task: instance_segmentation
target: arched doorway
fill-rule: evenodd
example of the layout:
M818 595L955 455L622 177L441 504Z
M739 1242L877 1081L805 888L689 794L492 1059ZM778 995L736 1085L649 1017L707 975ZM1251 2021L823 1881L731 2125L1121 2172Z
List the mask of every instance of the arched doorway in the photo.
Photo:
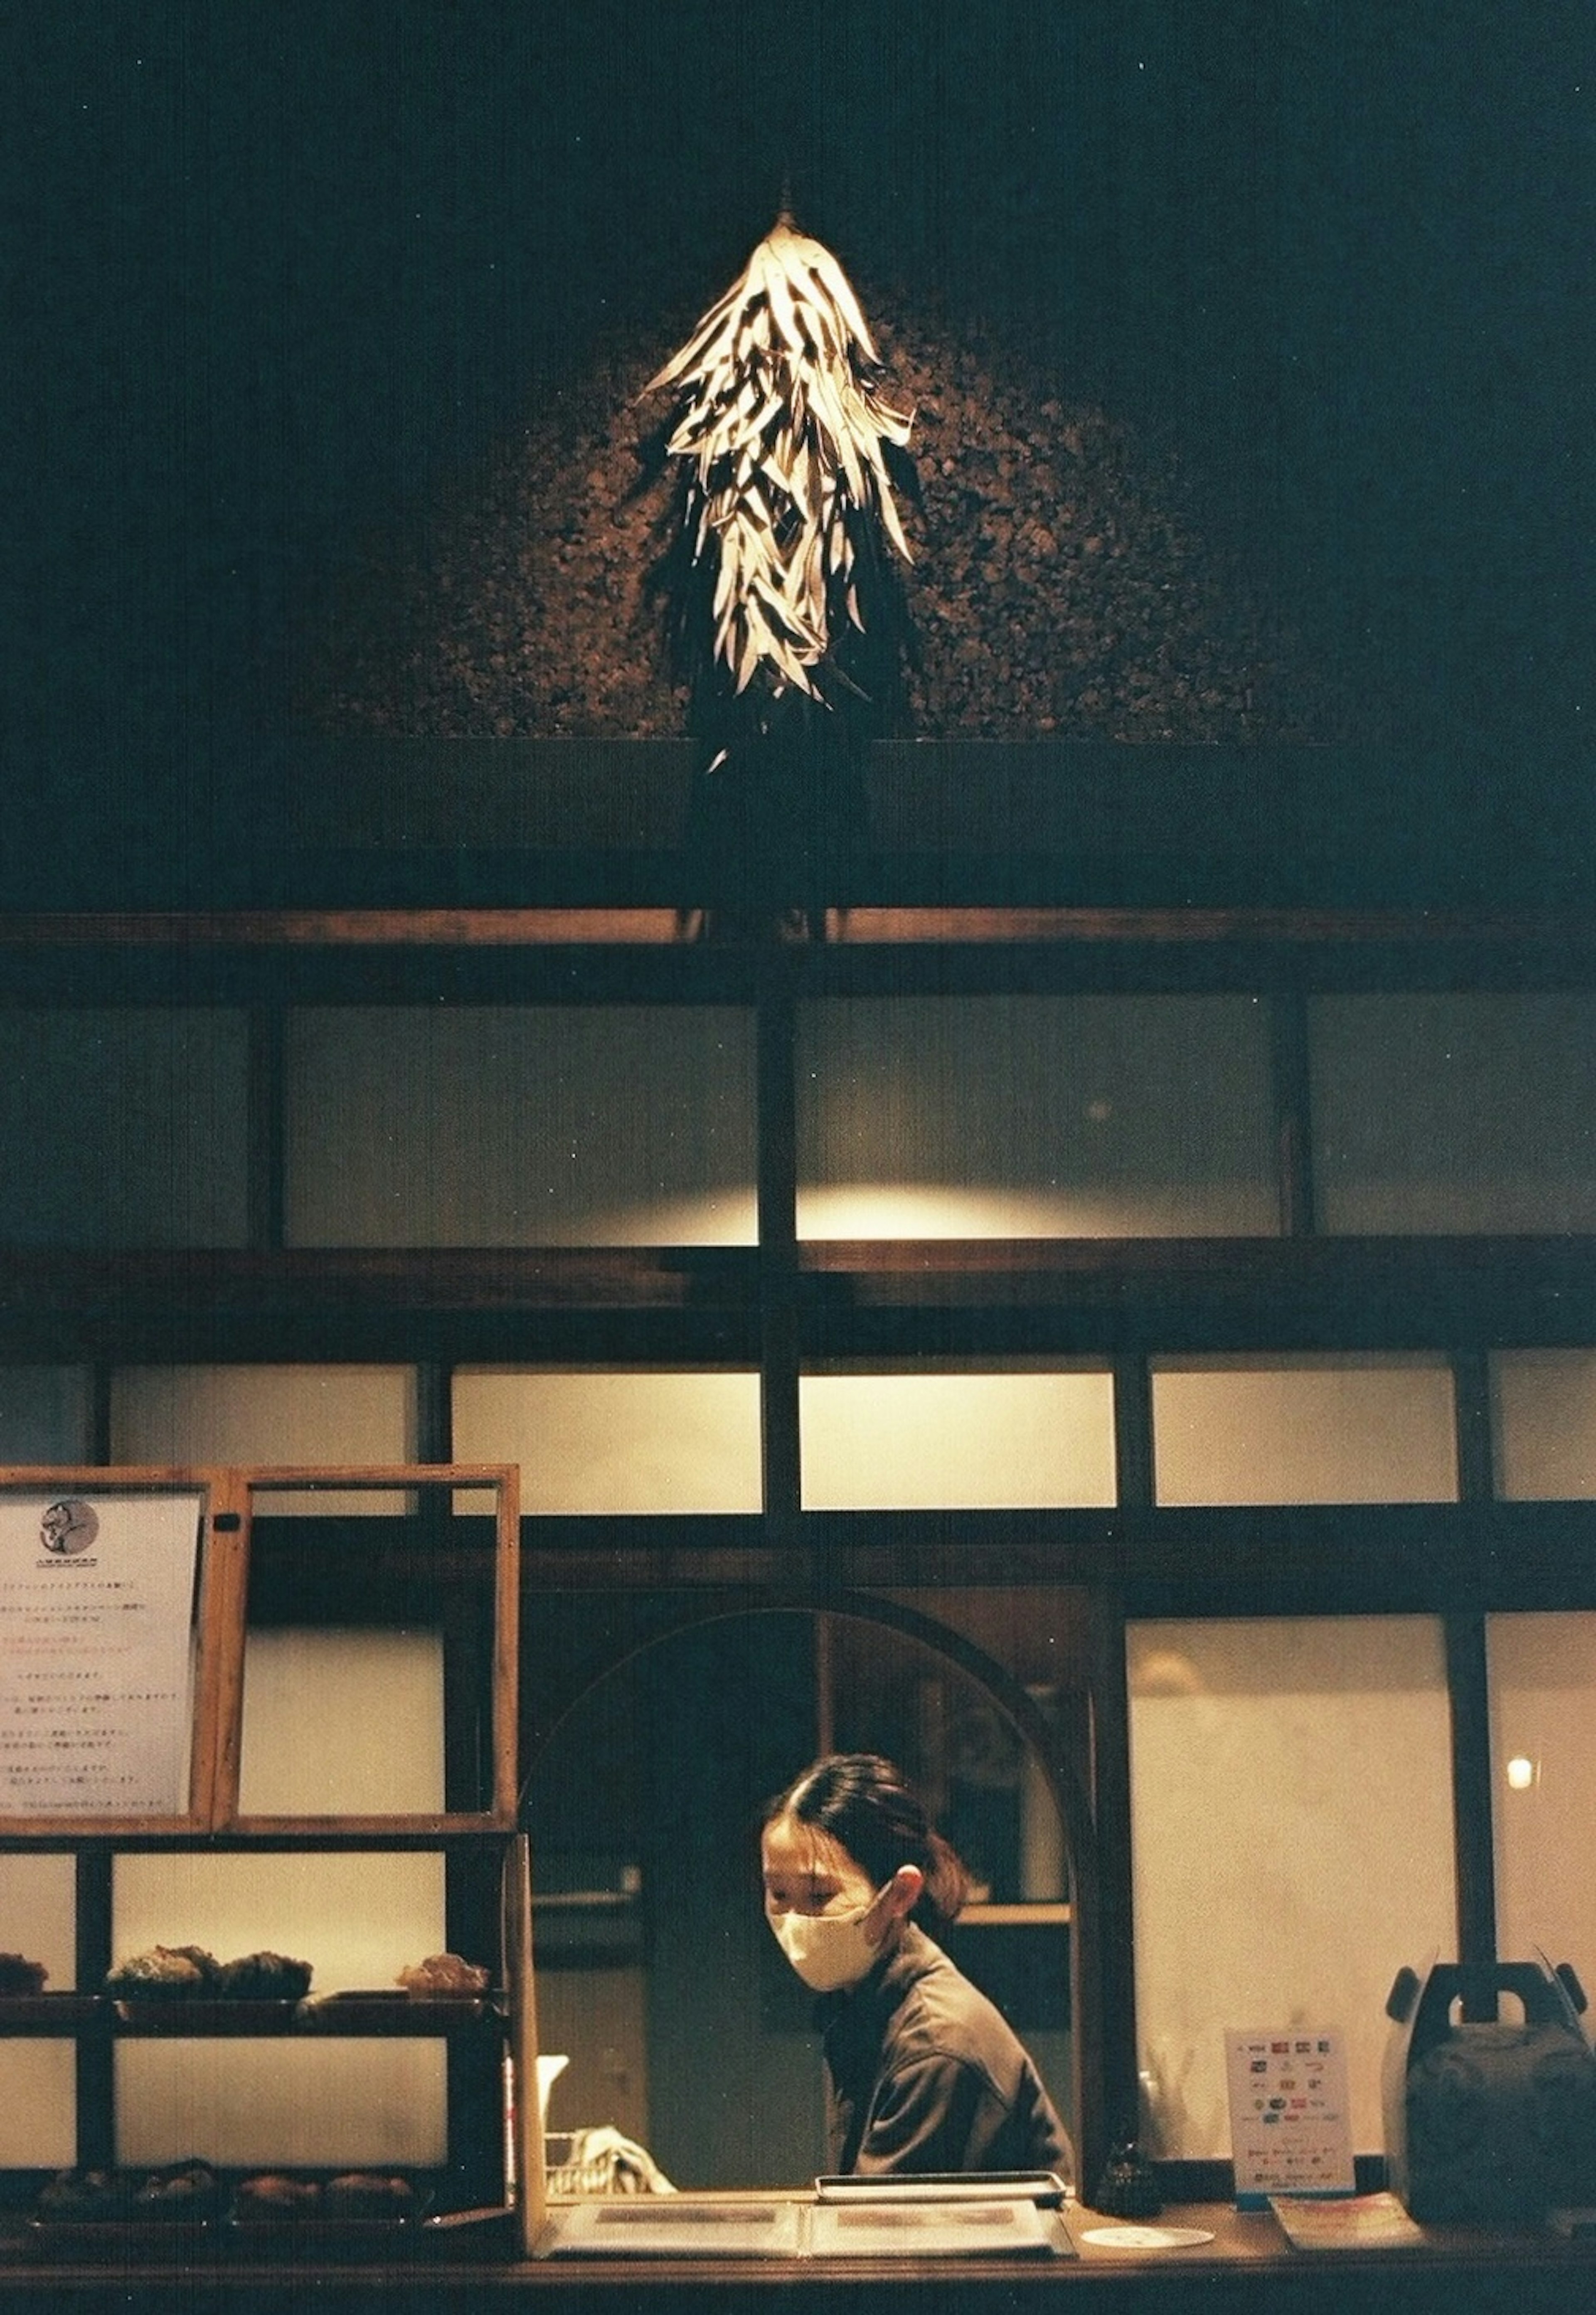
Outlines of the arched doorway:
M1080 1963L1096 1909L1079 1723L1052 1695L1031 1690L961 1634L911 1610L873 1598L827 1610L683 1600L661 1629L616 1632L609 1663L530 1741L520 1816L533 1847L541 2042L572 2056L550 2111L555 2129L609 2121L641 2139L680 2186L794 2186L824 2166L821 2071L809 1997L783 1961L761 1918L756 1832L765 1800L820 1750L882 1750L909 1770L971 1867L977 1897L952 1939L960 1965L998 2001L1028 2044L1077 2133L1097 2043L1089 1972Z

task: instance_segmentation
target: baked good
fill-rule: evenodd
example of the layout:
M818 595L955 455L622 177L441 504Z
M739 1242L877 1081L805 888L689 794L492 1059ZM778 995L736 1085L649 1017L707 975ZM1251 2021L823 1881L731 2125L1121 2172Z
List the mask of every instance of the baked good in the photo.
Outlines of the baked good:
M106 1977L106 1991L115 1995L139 2000L193 1997L209 1990L217 1969L214 1957L200 1948L155 1947L120 1963Z
M217 1968L213 1990L219 1999L298 2000L310 1990L314 1966L308 1962L291 1958L269 1951L261 1951L226 1962Z
M202 1990L209 1991L214 1984L219 1966L215 1957L208 1950L191 1944L157 1950L165 1950L191 1962L199 1972Z
M61 2222L125 2219L129 2213L134 2185L127 2174L117 2170L89 2169L59 2170L40 2191L36 2212L40 2219Z
M315 2213L320 2208L322 2190L318 2182L288 2174L270 2172L252 2175L241 2180L236 2190L235 2207L240 2215L256 2218L297 2218Z
M219 2200L219 2181L208 2165L197 2160L190 2160L149 2172L139 2183L133 2197L133 2215L137 2218L178 2221L197 2221L213 2216Z
M41 1992L49 1974L45 1966L17 1953L0 1953L0 1997L35 1996Z
M414 2195L410 2181L400 2176L362 2172L349 2172L329 2178L323 2190L323 2205L327 2215L393 2220L406 2217L413 2205Z
M488 1989L491 1975L487 1968L471 1964L451 1952L432 1956L399 1972L396 1981L414 1999L481 1998Z

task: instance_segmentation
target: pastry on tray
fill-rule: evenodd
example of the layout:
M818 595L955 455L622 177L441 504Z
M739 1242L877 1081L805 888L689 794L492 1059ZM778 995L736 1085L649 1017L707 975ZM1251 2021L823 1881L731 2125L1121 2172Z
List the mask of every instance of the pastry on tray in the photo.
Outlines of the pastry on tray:
M260 1951L220 1965L213 1990L218 1999L299 2000L309 1991L313 1975L313 1965L269 1951Z
M319 2182L280 2172L264 2172L246 2177L238 2183L235 2204L236 2215L252 2220L295 2219L319 2214L323 2194Z
M328 2179L323 2189L323 2210L328 2217L391 2220L406 2218L412 2212L415 2193L409 2180L400 2176L356 2171L340 2174Z
M299 2000L309 1991L313 1974L312 1964L264 1950L220 1964L208 1950L195 1946L171 1947L158 1945L120 1964L106 1979L106 1991L124 2000Z
M132 2198L132 2215L136 2220L191 2222L213 2217L219 2201L219 2182L214 2170L205 2162L191 2159L148 2172L137 2186Z
M349 2170L322 2181L285 2172L262 2172L243 2178L237 2186L234 2206L235 2218L252 2224L315 2222L328 2224L405 2222L416 2213L415 2191L408 2178L394 2174Z
M118 2170L90 2169L59 2170L40 2190L36 2213L40 2221L74 2224L86 2221L124 2220L130 2214L135 2182L128 2174Z
M0 1998L33 1997L41 1993L49 1973L43 1965L27 1958L20 1953L0 1953Z
M396 1981L412 1999L480 1999L489 1990L490 1974L486 1968L471 1964L452 1952L432 1956L399 1972Z
M106 1977L106 1991L120 1998L140 2000L191 1998L212 1991L217 1966L214 1957L200 1947L169 1947L158 1945L119 1963Z

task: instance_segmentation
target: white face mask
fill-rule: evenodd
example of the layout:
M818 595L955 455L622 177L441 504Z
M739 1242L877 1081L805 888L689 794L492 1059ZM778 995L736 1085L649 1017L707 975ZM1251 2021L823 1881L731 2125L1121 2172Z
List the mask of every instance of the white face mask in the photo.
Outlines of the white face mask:
M768 1915L772 1930L796 1974L813 1991L823 1993L845 1990L861 1982L881 1956L882 1945L867 1939L864 1926L875 1904L874 1897L864 1907L849 1914L811 1915L789 1911Z

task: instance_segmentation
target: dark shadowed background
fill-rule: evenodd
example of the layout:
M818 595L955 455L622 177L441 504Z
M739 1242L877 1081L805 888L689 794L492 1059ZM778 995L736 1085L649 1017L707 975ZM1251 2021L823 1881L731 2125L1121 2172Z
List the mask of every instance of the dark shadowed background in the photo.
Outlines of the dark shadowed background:
M789 189L802 223L944 337L1008 349L1148 439L1175 446L1206 526L1245 551L1350 708L1397 752L1460 846L1490 849L1503 827L1556 860L1591 831L1584 730L1592 716L1590 331L1596 87L1587 12L1551 0L1519 16L1474 0L1436 8L1360 0L943 0L644 4L644 0L349 0L268 9L168 0L113 9L39 9L4 35L4 635L6 824L1 897L25 907L140 893L200 899L283 842L284 772L300 663L349 588L558 412L601 349L650 341L723 289Z

